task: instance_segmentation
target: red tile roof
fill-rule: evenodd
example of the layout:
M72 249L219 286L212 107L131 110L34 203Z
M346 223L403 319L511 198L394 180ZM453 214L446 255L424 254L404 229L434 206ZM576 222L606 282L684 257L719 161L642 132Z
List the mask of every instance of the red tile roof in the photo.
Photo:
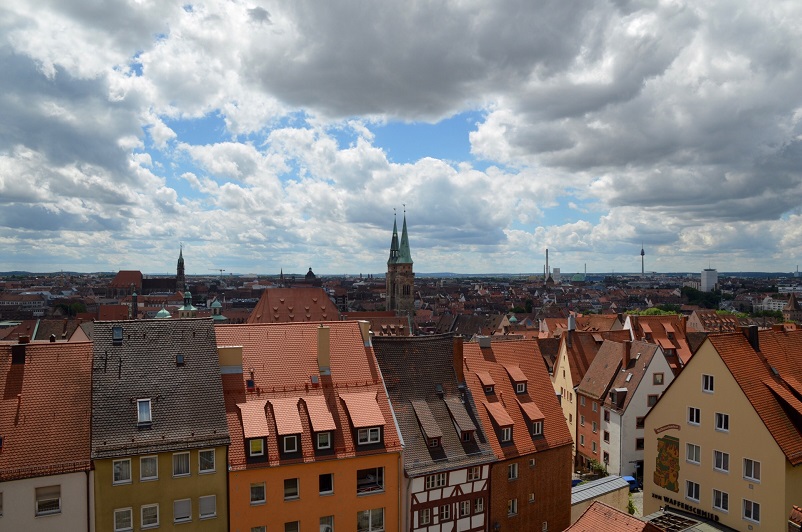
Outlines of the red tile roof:
M296 288L272 288L266 289L248 319L248 324L265 323L308 322L315 322L331 320L339 320L339 313L336 306L322 288L316 287L300 287Z
M289 398L271 398L269 401L273 409L273 413L277 428L277 433L281 436L295 434L299 434L303 432L303 428L300 417L298 407L299 397L291 397Z
M267 401L263 400L255 400L235 405L240 409L242 419L244 438L253 438L264 437L268 435L270 431L265 418L265 408Z
M518 400L520 406L526 416L530 421L535 421L542 420L546 417L543 414L534 402L522 402Z
M585 511L575 523L568 528L565 532L646 532L659 531L659 529L649 523L642 521L619 510L598 501L594 501Z
M332 414L329 410L324 397L319 395L312 395L303 397L310 419L313 431L317 432L337 430Z
M56 343L45 342L25 344L25 364L12 364L12 349L19 350L22 346L8 344L0 345L0 416L0 436L3 440L0 456L0 481L85 470L90 468L90 441L92 344L88 342Z
M385 419L377 401L377 392L364 392L362 393L340 393L340 399L344 402L353 426L357 428L380 426L385 424Z

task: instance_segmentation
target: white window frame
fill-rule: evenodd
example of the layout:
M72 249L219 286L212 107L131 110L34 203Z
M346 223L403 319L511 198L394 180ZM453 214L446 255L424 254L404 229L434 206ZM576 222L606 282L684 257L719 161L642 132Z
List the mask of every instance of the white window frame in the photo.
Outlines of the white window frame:
M742 508L742 516L744 520L749 521L755 523L760 523L760 503L755 502L747 499L743 499ZM757 514L757 518L754 518L755 514Z
M290 478L284 479L283 493L285 501L296 500L300 498L300 479L296 477L294 478ZM294 480L294 494L288 495L288 488L292 493L293 489L292 484Z
M199 515L199 519L203 520L217 517L216 508L216 495L207 495L205 496L200 496L198 499ZM212 501L212 513L203 514L204 501Z
M582 395L580 397L580 406L584 407L585 405L585 397L586 396Z
M699 483L690 480L686 480L685 493L685 498L698 503L699 502L700 492L701 491Z
M172 476L176 478L181 477L186 477L191 475L191 471L190 452L178 452L172 454ZM176 473L178 464L180 463L176 460L180 460L184 455L186 458L186 462L187 472L182 472Z
M357 478L357 495L369 495L379 493L383 493L385 490L385 486L384 467L373 467L360 470L357 470L356 474ZM362 481L360 485L360 473L362 476Z
M592 404L592 410L593 412L597 412L598 410L598 404L595 400Z
M493 385L489 385L484 387L484 390L486 394L493 394L494 392L494 387Z
M707 374L702 374L701 379L702 377L702 391L705 393L714 393L715 386L714 383L714 376Z
M173 500L173 523L184 523L192 521L192 502L191 498L184 498L186 499ZM188 510L186 513L186 517L179 517L177 510L179 507L176 505L182 504L182 506L185 502L188 506Z
M580 426L585 426L585 416L582 414L580 414Z
M484 512L484 498L482 497L477 497L474 501L474 514Z
M53 486L46 486L35 488L35 515L38 516L52 515L61 513L61 485L55 485ZM47 506L47 502L51 504L55 502L56 506L50 508L42 509L43 506Z
M747 458L743 458L743 478L751 482L759 483L761 480L761 465L760 461L755 460ZM755 469L757 469L757 474L755 477ZM757 467L754 467L756 463Z
M459 517L466 517L470 515L471 505L470 501L468 500L464 500L459 502Z
M729 509L729 494L717 489L713 489L712 505L713 509L723 512L728 513Z
M448 479L448 473L436 473L425 477L425 489L433 489L443 487L447 485Z
M327 449L331 448L331 432L329 431L322 432L316 433L316 443L317 449Z
M694 426L699 426L701 421L701 410L697 407L689 406L687 412L687 423Z
M132 484L132 474L131 459L129 458L123 459L113 460L112 466L113 480L113 485ZM127 464L127 477L117 477L118 472L117 467L118 464Z
M597 454L597 443L594 439L594 441L592 441L592 452L595 454Z
M580 445L584 447L585 445L585 441L584 434L580 434Z
M159 513L159 504L150 504L142 505L140 509L140 521L141 525L140 528L144 529L155 528L159 526L159 520L160 522ZM154 507L156 511L155 518L156 518L154 523L146 523L145 511L148 509L153 509Z
M158 480L158 455L140 456L140 481L147 481ZM152 460L155 465L155 475L151 476L143 476L146 468L142 466L144 462Z
M216 470L216 458L214 449L203 449L198 452L198 468L199 474L203 474L214 473ZM203 468L203 462L202 458L204 454L208 454L211 458L211 468Z
M729 453L717 450L714 450L713 465L713 469L719 472L729 473L729 461L730 457Z
M132 507L116 509L114 511L114 532L125 532L133 530L133 516ZM118 523L118 516L125 516L127 513L128 523L129 524L121 526Z
M264 481L260 483L254 483L250 484L249 497L250 501L250 505L258 505L266 503L266 486ZM254 488L261 491L261 498L254 498Z
M510 427L502 427L501 430L501 442L507 442L511 441L512 437L512 428Z
M297 433L293 435L289 435L283 436L283 453L297 453L299 449L298 441L299 441Z
M508 516L513 516L518 514L518 502L517 498L513 498L508 500Z
M362 428L358 429L358 445L364 445L376 443L380 443L381 439L381 426L373 427Z
M592 431L594 434L597 433L598 429L598 426L596 421L592 421Z
M265 453L265 438L253 438L249 440L248 447L249 455L250 457L263 456ZM254 450L254 444L258 442L259 446L259 450Z
M719 412L715 412L715 430L722 432L729 432L729 414Z
M525 382L519 382L517 383L516 384L516 392L517 394L521 394L526 393L526 387L527 383Z
M535 436L541 436L543 433L543 421L533 421L532 424L532 435Z
M439 509L439 520L440 522L451 519L451 507L450 503L445 505L441 505Z
M142 425L151 424L152 420L151 400L149 397L144 399L137 399L137 420L138 424ZM147 411L143 414L142 407L147 406Z
M517 463L513 463L508 465L508 480L516 480L518 477L519 470L518 465Z
M686 462L696 465L701 465L701 446L688 442L686 445ZM695 460L691 452L692 448L695 455Z
M431 512L430 508L424 508L419 511L419 526L424 525L429 525L431 522Z

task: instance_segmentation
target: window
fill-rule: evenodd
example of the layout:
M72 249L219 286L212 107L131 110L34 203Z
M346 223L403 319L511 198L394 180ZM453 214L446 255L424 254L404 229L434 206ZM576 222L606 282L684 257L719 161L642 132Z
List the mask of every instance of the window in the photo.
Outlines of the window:
M253 457L258 456L264 456L264 439L261 438L249 439L249 456Z
M379 508L357 512L357 532L365 532L384 531L384 508Z
M468 469L467 478L468 481L472 481L477 480L481 478L481 467L479 466L473 466Z
M266 527L264 526L257 526L251 528L251 532L266 532Z
M291 522L285 523L284 527L284 531L287 532L299 532L300 528L299 525L299 521L293 521L295 522Z
M756 482L760 482L761 477L760 466L760 462L745 458L744 461L744 471L743 475L745 479L750 480Z
M206 519L216 517L216 495L209 495L207 496L200 496L198 500L199 510L199 519Z
M585 424L585 417L584 415L580 415L580 426L584 426Z
M0 493L0 517L2 517L3 513L3 495L1 491Z
M319 521L320 525L320 532L333 532L334 516L327 516L321 517Z
M610 411L606 409L604 409L604 413L603 418L605 422L610 422Z
M283 441L283 449L284 453L294 453L298 451L298 435L290 435L288 436L284 436Z
M524 382L518 382L520 383L516 383L516 393L518 394L522 394L526 392L526 383Z
M438 438L433 438L429 440L429 447L434 448L435 448L439 447L440 443L440 439Z
M484 511L484 501L483 497L479 497L474 500L474 513L480 513Z
M511 441L512 430L511 427L503 427L501 430L501 441L503 442L507 442Z
M647 407L652 407L657 403L658 399L659 396L657 395L652 394L647 396Z
M493 385L489 385L484 387L484 390L486 394L493 394L494 392L494 387Z
M138 424L143 425L150 424L152 420L151 415L151 399L137 399L138 413Z
M721 431L729 431L729 415L727 414L717 412L715 415L715 426L716 430Z
M534 503L535 501L535 494L534 492L530 492L528 498L529 503Z
M608 452L603 452L603 463L608 464L609 464L609 456L610 456Z
M644 438L636 438L636 450L643 450L644 448Z
M529 466L530 468L534 468L536 465L536 459L534 458L530 458L529 461Z
M327 449L331 448L331 432L321 432L317 434L317 449Z
M461 433L461 440L464 442L470 442L472 434L471 431L465 431Z
M464 500L459 503L459 517L464 517L469 515L470 511L471 505L469 500Z
M419 511L419 525L427 525L431 523L431 511L429 508L425 508Z
M154 527L159 527L159 504L150 504L148 505L143 505L141 508L141 528Z
M664 374L662 373L654 373L653 376L653 385L663 385L664 381Z
M543 434L543 422L541 421L534 421L532 425L532 432L533 436L539 436Z
M180 453L173 453L173 477L184 476L188 476L190 473L190 456L188 452L184 452Z
M688 423L694 425L700 425L700 409L695 407L688 407Z
M760 504L746 499L743 499L743 518L747 520L759 523L760 521Z
M125 531L129 531L133 530L132 515L132 508L126 508L124 509L114 509L114 531L117 532Z
M690 443L686 443L686 461L695 464L700 464L700 446Z
M266 499L265 496L265 484L263 481L262 483L250 484L250 501L251 505L260 504L264 503Z
M284 500L293 500L299 498L299 478L293 478L289 479L284 479Z
M643 429L644 427L644 417L636 417L636 429Z
M580 405L584 407L586 403L585 402L585 396L580 396Z
M584 434L580 434L580 445L584 447L585 445L585 441Z
M158 456L145 456L140 458L140 481L154 480L158 478Z
M728 493L715 489L713 491L713 508L722 511L727 512L729 508L729 500Z
M371 427L369 428L360 428L358 431L358 444L361 445L367 444L376 443L380 442L381 438L381 427Z
M447 482L447 473L442 473L426 476L425 483L426 489L431 489L446 486Z
M699 502L700 487L698 483L686 479L686 498L687 498L696 502Z
M127 484L131 483L131 460L129 459L113 460L113 484Z
M215 452L212 448L208 450L203 450L199 451L199 473L210 473L215 471Z
M729 472L729 454L718 450L714 450L714 468L718 471L725 472Z
M60 485L52 486L36 488L35 492L36 502L36 515L38 516L56 514L61 512Z
M597 412L598 408L598 403L594 401L592 404L592 410L593 412Z
M114 326L112 329L112 341L113 345L122 345L123 337L123 331L122 327L118 326Z
M517 498L513 498L513 499L508 500L508 516L512 516L517 514L518 512L518 503Z
M173 507L174 522L178 523L191 521L191 499L174 500Z
M439 509L439 521L443 521L451 519L451 506L449 505L442 505Z
M518 463L508 464L508 480L513 480L518 478Z
M597 452L597 443L596 441L592 441L592 451L595 455Z
M609 431L604 431L603 434L603 440L605 443L609 443L610 439L610 435Z
M384 490L384 468L382 467L359 470L357 472L357 494L362 494L374 492L379 492Z
M714 378L712 375L702 374L702 391L709 393L714 393Z
M333 493L333 474L331 473L319 475L319 494L323 495Z
M593 433L597 433L597 423L598 422L594 421L592 423L592 431Z

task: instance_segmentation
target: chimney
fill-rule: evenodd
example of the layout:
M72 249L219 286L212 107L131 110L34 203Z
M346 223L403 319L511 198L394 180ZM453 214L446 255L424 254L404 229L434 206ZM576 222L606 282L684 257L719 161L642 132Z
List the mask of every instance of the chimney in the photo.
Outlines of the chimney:
M478 341L480 349L489 348L491 347L491 338L488 336L478 336Z
M463 354L463 338L460 336L453 336L453 362L456 375L459 383L465 382L463 362L464 357Z
M572 340L573 332L576 327L576 322L574 314L570 315L569 314L567 328L568 328L567 333L566 343L568 348L571 348L572 344Z
M317 354L319 370L321 375L330 375L330 328L321 324L317 329ZM363 340L365 337L363 334Z
M30 336L28 335L20 335L18 338L18 343L21 344L28 344L30 341Z
M138 319L138 297L136 291L133 291L132 294L131 311L131 315L134 320Z
M749 342L755 352L760 352L758 329L758 325L748 325L750 326L741 327L742 332Z
M683 337L687 336L687 323L688 317L684 315L681 315L680 318L679 322L679 326L681 333Z
M626 370L628 368L631 358L631 347L632 341L626 341L622 343L624 345L622 361L622 370Z

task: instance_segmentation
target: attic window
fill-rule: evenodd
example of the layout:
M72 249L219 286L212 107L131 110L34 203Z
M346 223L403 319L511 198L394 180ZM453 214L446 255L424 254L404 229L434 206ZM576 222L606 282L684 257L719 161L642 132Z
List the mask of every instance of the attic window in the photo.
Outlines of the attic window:
M486 394L494 394L494 385L484 386L484 390Z
M517 394L521 394L526 393L527 383L525 382L520 382L516 383L516 392Z
M436 448L440 446L440 438L431 438L429 441L429 447L434 448Z
M152 421L151 410L151 399L138 399L137 401L138 425L150 425Z
M184 366L185 361L184 359L184 355L182 354L177 354L176 357L176 365L179 366Z
M113 326L112 329L112 341L113 345L122 345L123 339L123 330L121 326Z

